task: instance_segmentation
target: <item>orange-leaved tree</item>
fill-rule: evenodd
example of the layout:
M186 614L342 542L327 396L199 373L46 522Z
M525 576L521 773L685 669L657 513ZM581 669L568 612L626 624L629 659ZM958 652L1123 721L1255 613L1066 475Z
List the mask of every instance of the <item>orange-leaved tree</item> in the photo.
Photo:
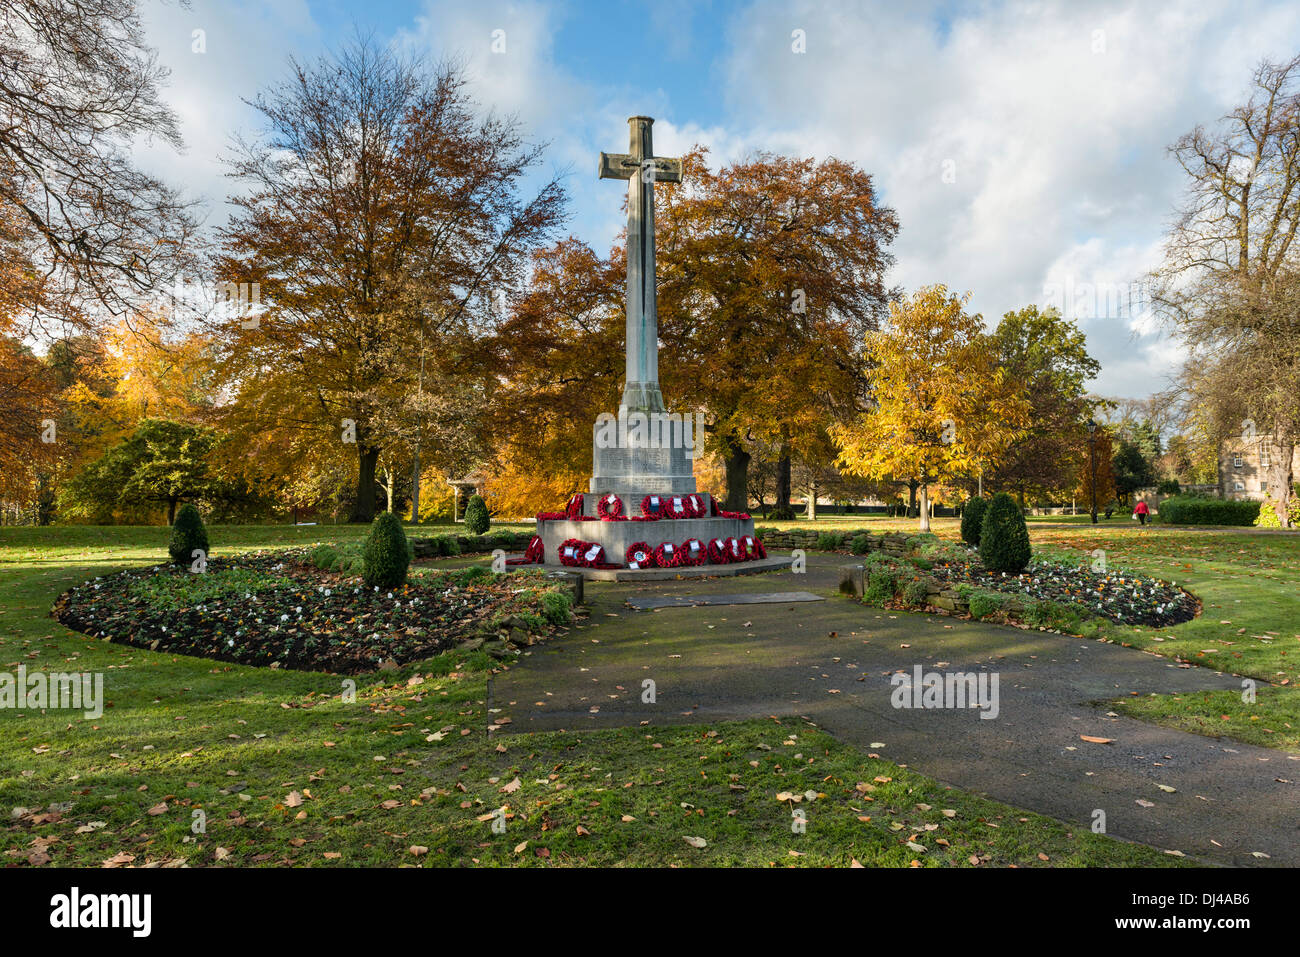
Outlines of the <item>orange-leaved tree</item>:
M837 464L846 473L874 479L917 481L920 492L920 531L930 531L929 486L943 485L996 458L1028 422L1029 406L1019 389L996 363L991 338L984 332L980 316L965 312L966 296L951 295L943 285L932 285L891 305L887 328L868 334L864 350L870 366L868 381L870 407L849 424L832 426L831 434L840 448Z

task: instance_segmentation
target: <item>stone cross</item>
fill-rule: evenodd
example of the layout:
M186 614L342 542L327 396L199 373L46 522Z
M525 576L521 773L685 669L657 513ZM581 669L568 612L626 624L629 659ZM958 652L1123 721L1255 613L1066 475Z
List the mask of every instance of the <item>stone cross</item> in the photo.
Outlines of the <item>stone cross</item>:
M654 121L647 116L629 117L630 150L628 154L600 154L599 178L629 179L627 242L626 328L626 376L621 411L665 411L657 373L658 332L656 302L654 210L653 182L682 182L682 160L653 156L651 127Z

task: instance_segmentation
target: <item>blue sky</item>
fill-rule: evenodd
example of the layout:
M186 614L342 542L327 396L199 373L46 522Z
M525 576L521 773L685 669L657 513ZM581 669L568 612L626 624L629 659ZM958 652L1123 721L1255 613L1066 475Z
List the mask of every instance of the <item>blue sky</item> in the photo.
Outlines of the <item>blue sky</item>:
M594 178L597 153L625 149L627 115L654 115L657 153L673 156L699 142L721 163L760 150L852 160L873 174L883 200L896 208L902 225L891 281L910 289L935 281L972 294L971 306L991 321L1026 303L1058 304L1081 323L1104 370L1095 388L1107 395L1143 396L1161 387L1179 362L1179 350L1158 330L1122 309L1093 308L1096 302L1124 303L1131 285L1159 261L1161 238L1184 184L1165 147L1198 123L1212 124L1244 95L1252 68L1263 57L1285 59L1300 51L1300 4L1260 0L1138 2L1042 0L1015 3L745 2L522 0L194 0L187 8L143 0L150 39L173 74L167 95L182 117L186 154L148 149L146 161L209 202L212 222L224 217L221 153L232 130L249 129L255 118L240 102L284 74L287 55L311 58L346 41L356 27L432 57L463 57L481 105L520 116L532 138L550 142L544 173L566 169L571 202L570 232L605 252L621 227L620 190ZM505 52L491 51L495 30L504 30ZM806 53L793 49L793 31L802 31ZM203 30L204 52L195 53L194 30Z

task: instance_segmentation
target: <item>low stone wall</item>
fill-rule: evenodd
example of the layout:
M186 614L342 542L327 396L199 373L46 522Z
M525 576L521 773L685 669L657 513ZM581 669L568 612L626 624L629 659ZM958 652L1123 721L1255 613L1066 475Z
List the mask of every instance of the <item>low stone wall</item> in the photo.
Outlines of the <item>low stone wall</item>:
M530 532L504 532L490 532L483 536L465 535L454 535L462 554L484 553L499 548L511 553L525 551L532 537ZM416 558L428 558L437 556L438 552L433 540L437 535L410 539Z
M759 535L767 549L815 549L819 535L828 533L809 529L800 529L796 528L765 532ZM881 551L892 557L903 557L908 554L907 535L894 532L881 534L867 529L860 529L838 534L845 534L843 549L847 549L848 544L855 536L864 535L868 536L868 552Z

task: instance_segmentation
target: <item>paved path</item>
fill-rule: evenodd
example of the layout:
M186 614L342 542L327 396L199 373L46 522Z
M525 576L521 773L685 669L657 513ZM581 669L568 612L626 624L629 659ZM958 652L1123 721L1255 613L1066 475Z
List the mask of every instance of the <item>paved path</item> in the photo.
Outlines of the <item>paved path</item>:
M770 715L802 714L842 740L947 783L1081 826L1090 826L1096 808L1106 812L1107 833L1225 865L1300 865L1300 760L1286 753L1177 731L1108 713L1101 701L1136 694L1240 688L1240 679L1201 668L1181 668L1164 658L1110 644L928 615L893 613L865 607L832 594L841 558L810 556L807 575L777 574L727 580L726 591L780 592L803 588L829 596L827 602L666 608L637 612L623 602L628 596L683 595L720 591L719 582L666 582L587 586L592 618L564 639L539 647L492 683L490 703L512 717L512 732L636 725L706 723ZM1001 709L997 719L980 719L978 710L893 708L889 675L918 665L941 672L997 672ZM642 680L656 682L657 704L641 703ZM1079 735L1114 739L1113 745L1084 742Z

